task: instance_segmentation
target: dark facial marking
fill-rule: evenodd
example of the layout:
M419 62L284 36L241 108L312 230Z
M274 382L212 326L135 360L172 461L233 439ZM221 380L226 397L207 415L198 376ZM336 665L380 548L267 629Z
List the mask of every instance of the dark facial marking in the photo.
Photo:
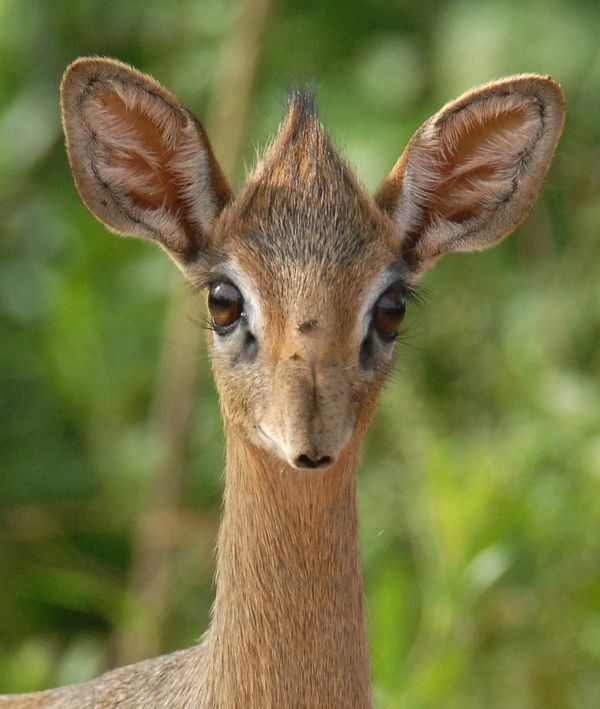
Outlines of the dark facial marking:
M297 325L297 329L301 334L309 330L314 328L318 323L318 319L312 318L314 319L309 319L302 322Z

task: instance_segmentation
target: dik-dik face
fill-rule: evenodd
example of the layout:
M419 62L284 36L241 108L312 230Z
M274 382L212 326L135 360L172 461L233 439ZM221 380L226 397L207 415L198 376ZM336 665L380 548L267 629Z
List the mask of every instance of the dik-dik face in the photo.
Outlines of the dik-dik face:
M378 393L390 367L395 340L411 288L410 275L395 249L396 234L392 224L363 192L324 134L309 97L298 93L291 97L288 114L276 141L237 200L223 214L215 229L210 267L201 277L209 290L208 306L213 325L211 351L226 418L289 464L296 467L326 467L368 422Z
M96 216L114 231L159 242L191 281L207 293L210 352L227 425L255 445L269 450L287 468L324 468L334 463L345 447L357 444L369 421L392 360L395 342L413 286L422 273L446 252L487 248L508 234L526 217L538 194L561 131L563 116L562 93L552 79L530 76L509 79L475 90L445 107L418 130L374 199L363 191L322 130L309 96L298 92L290 98L287 115L277 137L237 199L222 174L201 126L181 104L151 79L123 65L109 60L87 59L70 66L63 83L63 117L72 171L82 199Z

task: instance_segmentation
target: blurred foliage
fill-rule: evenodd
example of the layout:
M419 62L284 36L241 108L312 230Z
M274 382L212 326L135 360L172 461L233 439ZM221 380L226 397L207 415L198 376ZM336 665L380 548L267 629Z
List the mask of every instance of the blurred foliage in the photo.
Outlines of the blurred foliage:
M283 92L295 83L309 81L317 88L322 118L367 186L375 189L418 124L452 97L476 84L517 72L552 73L564 86L568 109L567 126L540 203L518 234L490 253L446 258L424 281L426 299L411 311L396 371L367 440L360 485L363 554L376 702L382 708L600 707L600 17L596 0L395 0L347 0L340 2L279 2L268 31L247 134L244 164L252 165L256 143L263 146L281 118ZM79 55L113 55L155 75L202 118L213 90L218 51L237 7L221 0L193 0L100 1L0 0L0 418L0 691L22 691L90 678L111 664L115 630L140 609L128 590L132 530L160 450L148 425L169 292L184 287L161 252L136 241L117 241L88 215L72 188L60 131L56 94L64 66ZM177 341L202 360L188 478L176 523L181 541L174 553L174 576L163 651L191 644L206 627L211 599L212 553L221 495L222 440L218 410L204 351Z

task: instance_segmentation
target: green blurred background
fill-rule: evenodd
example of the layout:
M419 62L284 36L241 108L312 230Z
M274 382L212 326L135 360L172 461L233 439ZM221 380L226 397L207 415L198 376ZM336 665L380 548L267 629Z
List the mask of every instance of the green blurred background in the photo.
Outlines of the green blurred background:
M568 109L566 129L541 199L525 225L500 247L484 254L449 257L424 278L425 299L409 312L395 375L367 438L360 480L361 534L376 705L387 708L586 708L600 707L600 20L597 0L311 1L135 0L0 0L0 691L23 691L87 679L114 665L192 644L207 626L212 595L213 553L222 489L222 433L201 331L192 323L201 311L164 255L149 245L111 237L81 206L69 176L59 123L58 87L64 66L80 55L112 55L152 74L181 98L212 129L218 154L227 153L237 187L280 121L285 90L307 80L316 87L322 119L369 190L377 187L418 125L446 101L478 83L517 72L551 73L564 86ZM181 386L198 368L191 411ZM228 134L227 101L238 113Z

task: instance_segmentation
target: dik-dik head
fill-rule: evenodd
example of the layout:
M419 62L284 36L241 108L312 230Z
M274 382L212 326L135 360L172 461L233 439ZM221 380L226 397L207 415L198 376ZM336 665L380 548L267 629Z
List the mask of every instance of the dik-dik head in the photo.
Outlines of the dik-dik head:
M524 221L539 193L562 128L564 110L561 89L549 78L522 75L480 87L446 106L420 127L374 198L366 194L324 133L309 94L293 93L279 134L237 198L218 165L204 131L191 113L155 81L122 64L105 59L83 59L68 68L62 86L63 118L70 161L77 189L90 211L113 231L158 242L191 282L207 292L212 360L226 423L230 431L273 453L282 463L298 468L328 467L346 446L356 444L369 421L392 360L394 344L412 288L422 273L447 252L481 250L497 243Z

